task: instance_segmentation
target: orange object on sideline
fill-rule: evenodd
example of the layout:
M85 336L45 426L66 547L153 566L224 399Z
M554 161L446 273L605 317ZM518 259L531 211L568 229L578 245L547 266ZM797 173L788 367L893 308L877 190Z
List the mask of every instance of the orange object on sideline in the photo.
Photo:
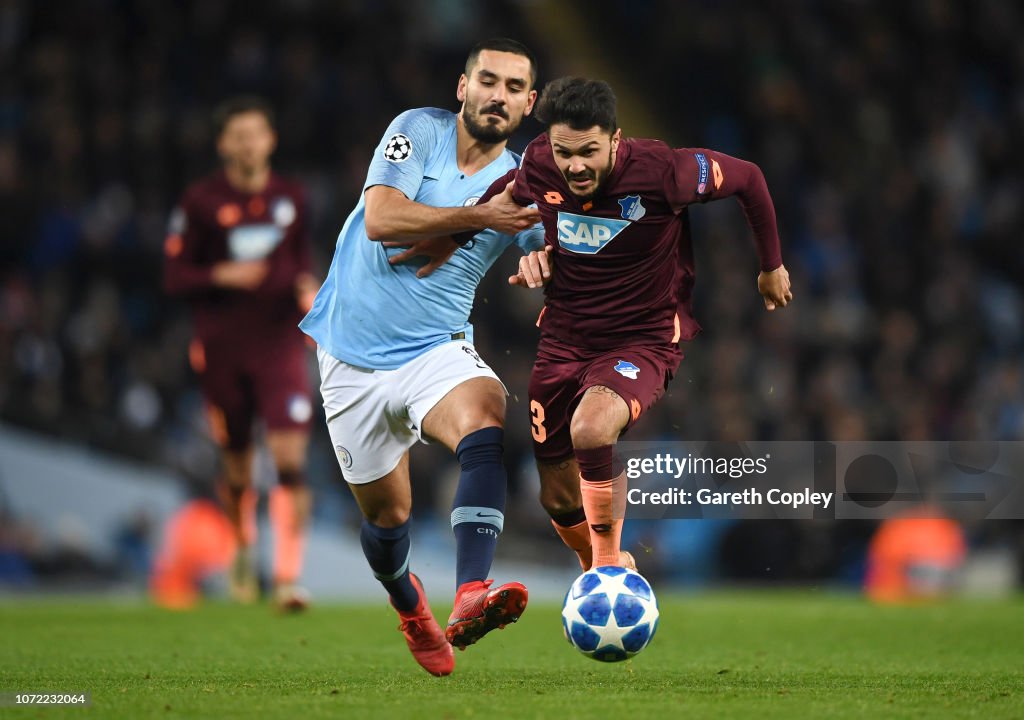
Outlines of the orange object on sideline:
M890 519L882 523L869 545L868 558L868 570L865 582L865 591L871 600L883 603L898 603L937 599L946 596L951 591L956 575L966 558L966 544L961 526L951 519L936 517L924 517L926 513L919 509L907 516Z
M193 607L199 599L199 583L203 578L227 569L236 552L236 542L230 522L217 504L208 500L195 500L188 503L173 515L166 527L163 544L155 562L150 582L150 590L153 601L160 606L172 609L187 609Z

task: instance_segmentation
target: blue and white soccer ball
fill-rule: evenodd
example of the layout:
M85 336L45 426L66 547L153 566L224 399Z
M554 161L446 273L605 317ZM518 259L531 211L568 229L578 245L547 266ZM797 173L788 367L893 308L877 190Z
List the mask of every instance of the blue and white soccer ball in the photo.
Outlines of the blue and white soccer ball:
M563 627L567 640L585 656L604 662L617 662L634 656L649 644L657 629L659 614L657 599L648 581L635 571L615 566L604 566L586 571L576 579L567 593L562 610Z

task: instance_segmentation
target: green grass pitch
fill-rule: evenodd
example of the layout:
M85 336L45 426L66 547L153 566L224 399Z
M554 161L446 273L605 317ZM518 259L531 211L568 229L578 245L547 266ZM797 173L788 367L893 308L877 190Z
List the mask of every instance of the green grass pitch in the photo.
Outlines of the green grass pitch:
M819 593L749 592L661 598L662 623L651 646L631 662L603 665L582 657L564 641L555 605L531 605L519 623L458 654L454 675L435 679L416 667L396 629L397 619L384 602L357 606L320 606L303 616L279 617L264 606L240 607L212 604L192 612L176 613L139 605L89 601L0 602L0 691L90 691L92 708L1 708L0 717L219 718L551 718L713 718L1024 717L1024 600L959 602L919 607L875 607L856 597ZM434 607L443 619L449 608Z

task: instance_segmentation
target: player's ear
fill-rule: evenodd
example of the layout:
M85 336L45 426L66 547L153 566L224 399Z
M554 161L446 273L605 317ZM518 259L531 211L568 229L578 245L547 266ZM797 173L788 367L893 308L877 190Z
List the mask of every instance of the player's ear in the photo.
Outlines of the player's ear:
M460 103L464 103L466 99L468 80L467 75L462 74L459 79L457 87L457 99Z
M531 90L528 95L528 99L524 113L524 116L529 116L531 113L537 99L538 95L537 90Z
M621 128L617 128L611 137L611 144L613 150L617 150L618 145L621 139Z

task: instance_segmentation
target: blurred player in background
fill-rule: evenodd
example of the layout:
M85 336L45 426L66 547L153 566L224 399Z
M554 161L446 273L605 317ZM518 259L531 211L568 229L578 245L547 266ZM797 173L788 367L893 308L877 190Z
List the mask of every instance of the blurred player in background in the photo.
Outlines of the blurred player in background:
M494 183L482 202L515 178L514 195L520 204L538 203L546 231L546 249L523 258L511 283L527 287L546 286L545 307L538 321L541 336L529 388L533 442L541 478L541 501L563 542L578 553L582 567L613 565L635 566L632 557L619 549L626 503L626 476L614 451L615 443L663 394L683 357L678 342L693 338L700 328L690 311L694 266L686 206L736 195L755 237L760 266L757 286L769 311L786 305L792 298L788 273L782 262L773 204L760 169L754 164L707 149L673 149L659 140L623 139L617 125L615 95L605 82L565 77L546 86L537 114L549 130L527 146L521 168Z
M526 252L544 244L537 211L518 206L507 189L485 205L475 203L492 182L517 166L519 157L506 149L507 140L535 104L536 65L529 50L515 41L500 39L481 43L471 51L457 87L460 113L428 108L407 111L394 119L374 152L361 198L341 230L330 272L301 328L318 342L322 392L329 430L341 468L362 512L361 544L369 565L388 592L413 656L428 673L447 676L454 667L453 645L463 649L493 629L517 620L527 604L527 590L517 582L493 588L487 579L504 517L507 477L502 460L506 389L473 347L469 318L476 289L487 269L513 241ZM455 454L462 468L450 518L457 545L455 604L444 635L431 612L420 580L409 569L411 499L408 450L419 439L441 443ZM476 235L472 244L460 249L450 235L472 228L492 228Z
M296 326L316 287L310 268L303 189L271 171L270 158L276 146L273 112L260 97L239 97L228 100L214 113L217 147L224 168L190 186L173 212L165 248L165 291L189 300L196 332L189 359L203 386L213 436L222 448L224 472L221 493L238 545L230 576L232 596L243 602L257 599L258 586L253 549L256 538L256 493L253 487L253 425L258 417L266 424L266 442L277 469L278 480L269 497L269 514L274 533L273 574L275 602L280 609L299 610L307 604L306 592L296 584L300 576L311 497L305 482L305 464L312 407L305 363L305 339Z

